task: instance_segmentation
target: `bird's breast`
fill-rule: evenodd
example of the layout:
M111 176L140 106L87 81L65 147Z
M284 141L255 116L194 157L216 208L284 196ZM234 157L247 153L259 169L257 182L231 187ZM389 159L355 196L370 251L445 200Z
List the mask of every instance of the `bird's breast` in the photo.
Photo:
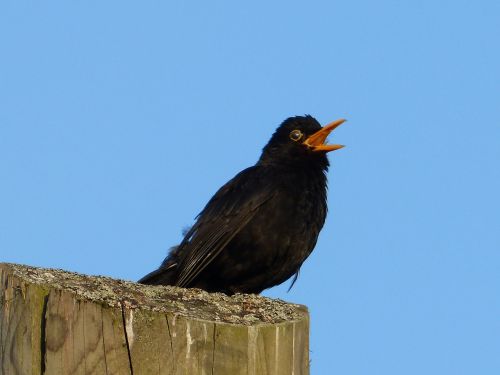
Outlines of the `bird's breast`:
M326 215L326 186L304 178L296 180L283 178L281 183L277 186L272 198L265 204L261 206L252 220L235 239L233 246L238 248L238 252L243 251L247 252L249 258L253 258L256 264L260 264L263 268L272 270L276 275L286 279L298 270L303 262L309 255L315 246L319 233L324 223Z
M314 179L309 176L283 175L276 174L274 181L280 181L273 185L272 192L267 200L255 209L255 213L252 218L233 238L224 250L209 268L207 272L217 278L221 284L230 285L233 292L237 291L255 293L284 281L297 272L314 247L326 216L326 181Z

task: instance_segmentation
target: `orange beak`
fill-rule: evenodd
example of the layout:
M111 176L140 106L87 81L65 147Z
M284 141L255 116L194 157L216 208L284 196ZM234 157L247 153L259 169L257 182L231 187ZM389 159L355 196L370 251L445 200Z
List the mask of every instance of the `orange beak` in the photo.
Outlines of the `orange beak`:
M325 144L325 141L328 136L333 130L346 121L345 119L339 119L323 127L318 131L307 138L303 143L306 146L311 150L315 152L323 151L324 152L328 152L340 149L344 147L344 145L332 144Z

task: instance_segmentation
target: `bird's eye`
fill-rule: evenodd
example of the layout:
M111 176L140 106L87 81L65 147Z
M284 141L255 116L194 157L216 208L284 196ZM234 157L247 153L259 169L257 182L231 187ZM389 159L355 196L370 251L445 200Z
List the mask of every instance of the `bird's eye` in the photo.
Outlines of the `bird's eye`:
M293 130L289 135L290 139L296 142L297 141L298 141L302 138L303 134L300 130Z

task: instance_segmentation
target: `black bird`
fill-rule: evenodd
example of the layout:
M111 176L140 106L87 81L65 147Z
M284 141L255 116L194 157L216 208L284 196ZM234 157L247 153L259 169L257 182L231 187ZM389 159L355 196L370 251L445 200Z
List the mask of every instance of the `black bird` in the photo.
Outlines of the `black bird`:
M200 288L210 292L238 293L257 293L283 282L295 274L294 283L302 264L314 248L327 213L327 180L326 175L329 165L326 153L344 146L325 143L327 135L346 120L338 120L323 127L311 115L287 118L277 129L263 150L260 158L255 165L242 171L218 190L198 216L195 223L186 234L180 245L174 247L158 269L143 277L139 283Z

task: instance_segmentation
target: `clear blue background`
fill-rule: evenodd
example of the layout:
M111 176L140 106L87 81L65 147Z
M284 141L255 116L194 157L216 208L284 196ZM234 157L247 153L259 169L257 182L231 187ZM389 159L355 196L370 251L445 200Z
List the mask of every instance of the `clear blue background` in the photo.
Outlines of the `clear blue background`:
M287 294L287 284L270 290L264 294L308 305L311 313L311 368L313 374L498 374L500 370L500 48L500 2L496 1L255 1L248 3L229 1L192 2L128 1L3 1L0 7L0 260L135 280L156 266L217 188L243 168L253 164L276 126L288 116L309 113L325 123L343 116L349 119L330 139L348 147L331 155L329 203L330 213L315 251L305 264L295 287Z

